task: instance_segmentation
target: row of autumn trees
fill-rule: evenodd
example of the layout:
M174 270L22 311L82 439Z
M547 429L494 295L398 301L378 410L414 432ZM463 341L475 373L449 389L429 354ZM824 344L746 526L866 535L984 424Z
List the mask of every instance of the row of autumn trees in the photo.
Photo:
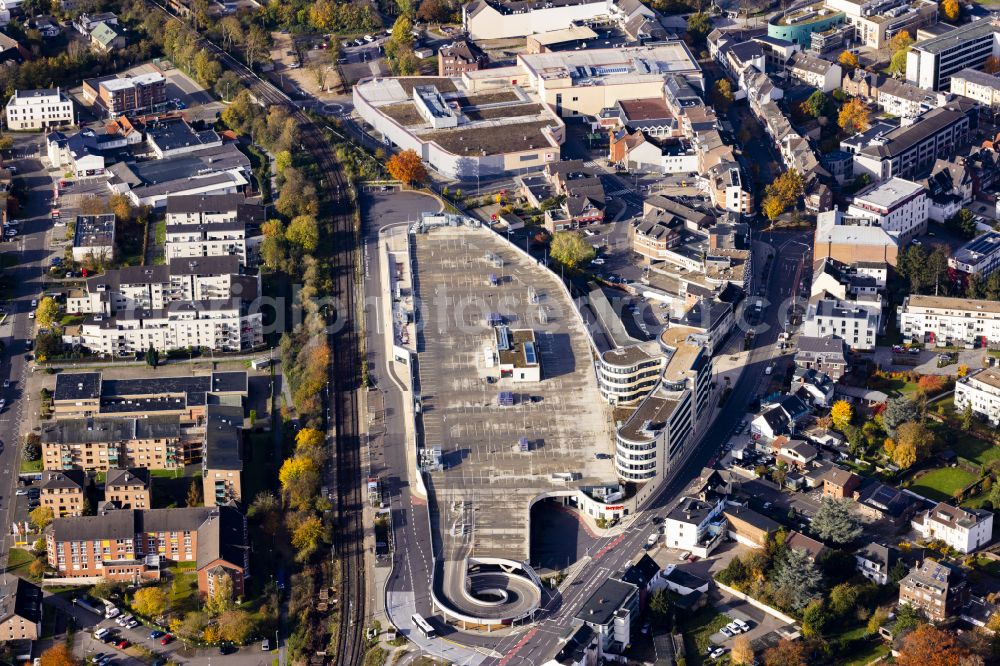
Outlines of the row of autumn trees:
M299 162L301 140L298 120L290 115L285 106L271 106L265 114L246 90L241 89L222 113L223 122L239 134L253 137L255 143L268 151L274 158L278 194L274 199L274 210L282 217L269 220L262 225L261 257L266 271L287 276L302 286L299 297L304 315L300 324L282 336L279 347L285 375L292 387L293 407L305 425L318 425L321 415L321 390L326 384L330 355L325 333L325 318L319 307L319 300L332 292L332 271L324 238L328 242L333 233L328 220L322 216L320 195L314 183L319 176L314 164Z
M915 625L908 629L900 643L898 653L892 662L897 666L984 666L996 657L995 639L980 629L963 633L960 637L946 629L920 622L911 615L902 618L904 624L911 623ZM729 661L736 666L748 666L757 663L767 666L806 666L817 663L819 657L828 663L838 663L837 653L831 654L827 643L811 638L796 641L784 640L766 650L757 658L746 636L739 636L734 641ZM897 631L901 622L897 619Z

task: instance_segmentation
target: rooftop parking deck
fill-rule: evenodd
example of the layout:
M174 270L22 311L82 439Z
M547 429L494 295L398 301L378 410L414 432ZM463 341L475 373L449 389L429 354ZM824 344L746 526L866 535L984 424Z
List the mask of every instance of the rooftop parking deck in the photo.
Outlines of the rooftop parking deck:
M430 473L428 483L438 511L432 511L446 560L460 561L466 557L495 557L527 562L529 555L529 511L531 502L543 493L616 480L611 461L595 459L596 451L606 451L613 436L607 407L598 392L590 343L581 321L553 275L510 248L490 230L460 227L435 229L412 237L415 244L415 280L417 297L423 305L418 343L419 385L422 404L423 446L441 446L444 470ZM486 323L494 312L513 328L534 330L541 364L541 382L517 382L499 377L499 368L485 361L495 344L493 329ZM512 392L514 404L500 407L499 393ZM552 474L579 473L575 481L556 480ZM502 257L502 267L486 256ZM518 445L521 439L527 439L527 452ZM491 275L497 276L498 286L491 286Z

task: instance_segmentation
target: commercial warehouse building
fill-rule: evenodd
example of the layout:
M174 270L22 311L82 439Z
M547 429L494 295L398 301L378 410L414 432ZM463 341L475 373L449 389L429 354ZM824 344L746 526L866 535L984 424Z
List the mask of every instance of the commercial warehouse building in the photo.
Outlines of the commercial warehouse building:
M565 138L565 125L551 111L522 89L499 81L491 89L478 93L462 85L473 74L496 73L497 69L464 74L463 79L433 78L367 79L355 85L353 95L356 111L388 145L416 152L427 164L447 177L465 180L535 170L559 160L561 144Z

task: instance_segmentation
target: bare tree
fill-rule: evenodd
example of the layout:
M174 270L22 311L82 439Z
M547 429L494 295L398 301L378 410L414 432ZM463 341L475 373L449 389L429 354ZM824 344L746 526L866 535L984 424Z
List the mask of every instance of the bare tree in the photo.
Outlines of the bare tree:
M263 53L269 42L269 35L259 26L253 25L246 35L244 44L247 64L252 67L253 65L262 60Z
M234 44L242 44L244 37L242 26L239 21L235 16L228 16L219 21L219 28L222 36L223 48L228 51L231 49Z

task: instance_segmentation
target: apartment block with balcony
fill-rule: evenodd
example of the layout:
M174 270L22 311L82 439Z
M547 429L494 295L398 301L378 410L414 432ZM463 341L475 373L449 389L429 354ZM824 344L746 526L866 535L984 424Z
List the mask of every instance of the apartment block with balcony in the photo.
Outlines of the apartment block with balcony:
M643 484L667 473L680 458L699 422L707 410L711 392L712 365L710 355L701 347L686 341L692 330L680 326L684 330L668 329L669 335L660 340L660 352L666 359L659 382L617 430L615 464L619 479ZM645 386L633 396L646 391Z
M905 178L919 178L929 172L937 159L949 159L961 148L969 143L978 124L978 105L973 101L963 98L956 98L943 106L932 109L914 119L912 123L871 136L865 134L855 149L851 148L854 153L854 175L868 174L874 181L883 181L894 177Z
M241 266L240 256L180 257L172 258L167 265L130 267L109 270L102 274L87 279L84 289L72 291L67 299L67 311L72 313L112 315L137 308L162 309L174 304L235 298L247 303L254 301L260 295L260 277L256 274L247 274Z
M43 471L40 487L40 506L52 509L53 517L74 516L83 516L86 502L85 495L88 478L85 472L79 469L69 469L64 471Z
M114 315L91 315L81 324L79 335L64 335L64 343L77 345L93 354L125 357L143 353L151 347L161 353L178 349L195 348L226 352L249 351L263 346L263 313L249 311L239 298L188 302L174 302L164 309L138 309L119 312Z
M663 354L647 345L633 345L633 346L609 350L601 354L597 368L598 384L602 395L610 404L617 405L635 404L650 394L658 384L667 359Z
M105 471L115 468L138 467L149 469L180 469L186 464L184 438L178 416L153 416L141 418L104 418L59 420L42 427L42 458L44 469L61 471L70 470Z
M970 406L974 413L987 420L994 425L1000 425L1000 371L993 368L986 368L957 380L955 386L955 406L958 411L961 411Z
M931 345L946 345L974 347L1000 343L1000 302L913 294L907 296L897 311L899 329L905 341Z
M984 279L1000 267L1000 232L990 231L971 240L961 247L954 251L948 260L949 267L970 275L975 274Z
M232 507L197 507L187 508L136 510L117 509L90 516L55 519L45 532L49 565L63 578L102 577L109 580L136 583L160 580L164 563L193 563L198 576L198 588L204 595L209 593L212 580L223 574L232 578L234 598L244 595L244 581L249 574L249 552L245 517Z
M243 435L244 411L242 406L218 405L209 405L207 412L207 417L203 460L202 465L203 472L202 477L205 506L217 506L243 502L241 479L243 467Z

